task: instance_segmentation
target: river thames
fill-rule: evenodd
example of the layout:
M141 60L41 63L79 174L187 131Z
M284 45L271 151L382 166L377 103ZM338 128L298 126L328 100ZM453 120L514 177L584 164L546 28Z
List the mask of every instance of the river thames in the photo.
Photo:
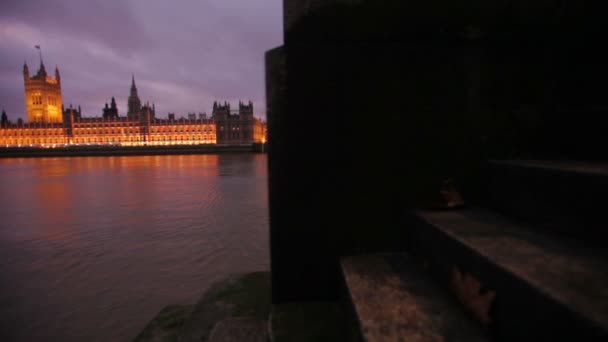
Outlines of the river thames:
M0 340L5 341L130 341L165 306L171 304L194 304L211 283L234 273L269 269L267 162L265 154L222 154L218 155L99 157L0 159Z

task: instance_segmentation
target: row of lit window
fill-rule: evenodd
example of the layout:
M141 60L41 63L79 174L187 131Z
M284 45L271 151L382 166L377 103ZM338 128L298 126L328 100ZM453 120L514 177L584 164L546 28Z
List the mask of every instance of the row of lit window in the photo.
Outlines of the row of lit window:
M43 97L40 95L36 95L32 96L32 101L33 105L39 105L43 104ZM48 96L47 99L47 104L51 105L58 106L58 102L56 97L52 96Z
M127 142L142 141L141 137L131 136L126 137L118 137L114 138L108 137L75 137L74 140L75 143L81 143L104 142ZM194 139L186 137L152 137L148 140L153 141L214 141L216 137L210 136L199 139Z
M39 129L30 130L18 129L14 130L0 130L0 136L57 136L66 135L67 133L60 129L49 130ZM141 134L133 128L131 131L127 130L123 132L116 130L107 131L92 129L74 129L74 135L87 135L91 134L100 135L113 135L136 134ZM186 136L214 135L213 131L209 130L208 131L198 132L178 132L176 133L187 134ZM153 132L148 133L152 135L165 136L174 132Z
M116 142L137 141L141 141L140 137L136 136L128 136L124 137L113 137L115 138L109 137L75 137L74 140L75 143L82 143L103 142Z
M42 104L42 96L40 95L35 95L33 96L32 97L33 105L38 105Z
M75 134L136 134L140 131L136 128L127 128L119 130L117 129L111 130L107 130L95 128L75 128L74 130Z
M62 130L26 130L18 129L16 130L0 131L0 135L9 136L47 136L62 135L64 134Z
M151 135L149 139L162 140L200 140L201 138L206 140L207 139L211 139L215 137L216 136L210 135L205 135L185 136L175 136L171 135L167 136L163 135Z
M134 127L139 126L139 124L134 122L121 122L117 123L113 122L103 122L85 123L76 121L75 123L75 127L82 128L104 128L116 127L120 128L125 127Z
M154 126L150 127L152 132L209 132L213 131L213 128L209 126L180 125L173 125L171 126ZM128 125L111 125L87 124L77 123L74 128L83 129L100 129L123 128L132 128L139 127L139 125L132 124Z
M56 106L58 105L56 97L52 96L48 96L48 104L51 105Z
M37 138L39 139L33 138L15 138L11 139L0 139L0 145L9 144L7 145L22 144L27 144L54 143L63 143L68 140L67 139L63 139L57 138L53 139Z
M210 126L199 126L185 125L182 125L178 126L169 126L151 127L151 131L154 132L200 132L209 133L213 132L213 128Z

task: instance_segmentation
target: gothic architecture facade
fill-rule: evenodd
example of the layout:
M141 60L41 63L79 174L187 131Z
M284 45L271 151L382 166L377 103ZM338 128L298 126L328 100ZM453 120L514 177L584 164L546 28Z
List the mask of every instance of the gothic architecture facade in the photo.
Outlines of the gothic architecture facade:
M141 100L139 99L138 92L135 82L134 75L132 77L132 82L130 90L130 95L128 99L127 108L127 118L131 120L145 120L148 115L153 121L155 118L155 107L153 103L151 107L149 102L142 106Z
M240 101L238 110L230 110L230 103L224 102L224 104L214 102L213 107L212 117L216 125L217 137L218 144L236 145L245 144L250 144L254 142L265 142L265 126L261 120L253 116L253 103L250 101L246 104Z
M28 66L24 63L23 70L23 74L25 89L25 103L28 122L35 123L60 123L63 121L62 114L62 108L63 104L61 90L61 81L58 68L55 68L55 78L52 77L47 74L44 64L41 59L40 67L36 75L30 77Z
M0 147L25 146L52 147L70 145L117 145L121 146L210 144L243 145L267 141L265 123L253 116L253 104L239 102L239 110L231 111L229 103L220 104L214 102L212 118L204 116L175 119L174 115L165 120L156 118L154 105L143 104L139 98L133 75L126 116L121 117L114 97L102 110L102 115L98 117L83 117L80 107L74 109L71 105L62 113L62 104L59 72L56 68L54 79L47 76L42 61L40 69L34 77L30 78L26 64L24 68L25 91L28 122L24 123L20 120L16 123L12 123L3 109L0 127Z
M116 119L119 117L118 114L118 109L114 97L111 98L111 103L110 107L108 107L108 103L105 103L105 106L102 111L102 117L107 120L110 119Z

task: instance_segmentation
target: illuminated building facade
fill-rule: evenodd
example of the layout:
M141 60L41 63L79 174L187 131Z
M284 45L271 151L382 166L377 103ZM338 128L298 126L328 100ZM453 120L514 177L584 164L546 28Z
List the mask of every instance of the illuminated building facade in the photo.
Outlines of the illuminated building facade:
M51 147L67 145L104 145L135 146L216 144L215 125L212 120L197 119L193 120L180 119L176 120L164 120L158 119L137 121L122 117L106 119L102 117L86 118L78 118L75 110L68 114L69 120L65 123L27 123L21 124L3 123L0 129L0 146L30 146Z
M266 142L266 124L253 116L253 103L239 103L239 111L231 112L229 103L222 105L215 102L211 119L205 115L191 116L187 119L175 119L175 115L169 115L169 119L156 119L154 104L141 105L133 76L128 104L127 117L120 117L115 100L112 96L110 106L106 103L100 117L82 117L81 110L70 107L61 113L61 97L59 73L56 69L55 83L49 82L41 62L41 68L36 76L29 78L26 65L23 70L26 83L26 105L28 109L28 122L11 123L3 110L0 128L0 146L25 146L54 147L68 145L106 145L133 146L217 144L238 145ZM41 101L38 92L48 97L46 101ZM55 102L48 100L51 96L55 97ZM31 96L36 101L27 101ZM27 83L34 80L39 83ZM48 83L42 85L41 80Z
M259 119L254 117L253 112L253 104L250 100L247 104L240 102L238 111L234 111L230 109L230 104L225 102L224 104L214 102L213 107L212 117L216 125L217 135L217 143L229 145L242 145L263 142L265 142L265 124Z
M27 63L23 67L23 73L25 88L25 103L28 122L33 123L62 123L62 108L63 104L61 90L61 81L58 68L55 68L55 78L48 75L41 59L40 67L36 75L30 77Z

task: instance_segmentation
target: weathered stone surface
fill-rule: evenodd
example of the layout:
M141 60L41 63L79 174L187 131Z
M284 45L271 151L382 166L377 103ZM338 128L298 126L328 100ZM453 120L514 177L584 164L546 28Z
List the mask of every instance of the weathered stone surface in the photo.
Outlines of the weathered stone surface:
M604 199L608 191L608 164L586 162L535 160L508 160L504 161L490 161L487 166L485 187L487 194L482 203L484 207L491 208L510 216L533 224L538 231L557 232L597 246L608 246L608 231L606 227L606 203Z
M584 340L594 340L608 337L608 273L606 269L608 258L604 251L557 237L539 233L520 223L516 223L501 216L480 210L469 209L461 211L439 212L418 212L420 223L412 230L411 245L417 245L417 251L437 269L445 269L447 273L454 266L473 274L489 289L496 293L495 306L491 315L494 329L507 340L527 338L538 340L573 338Z
M608 177L608 163L604 162L592 162L548 160L497 160L489 162L498 165L505 165L519 167L542 169L563 172L573 172L581 174L594 174Z
M134 340L133 342L169 342L176 341L179 333L184 323L188 318L193 310L194 306L187 306L174 305L163 308L155 317Z
M342 270L346 281L348 293L358 319L363 340L371 342L378 341L486 341L482 328L459 308L457 302L441 289L406 256L394 255L372 255L341 258Z
M266 320L249 317L236 317L223 320L217 323L213 329L207 342L266 342L268 337L267 328L268 330L268 323Z
M229 278L222 282L216 283L207 291L196 305L188 320L183 325L178 341L183 342L198 342L207 340L215 324L227 318L247 316L253 319L267 320L270 310L270 277L268 272L256 272Z

